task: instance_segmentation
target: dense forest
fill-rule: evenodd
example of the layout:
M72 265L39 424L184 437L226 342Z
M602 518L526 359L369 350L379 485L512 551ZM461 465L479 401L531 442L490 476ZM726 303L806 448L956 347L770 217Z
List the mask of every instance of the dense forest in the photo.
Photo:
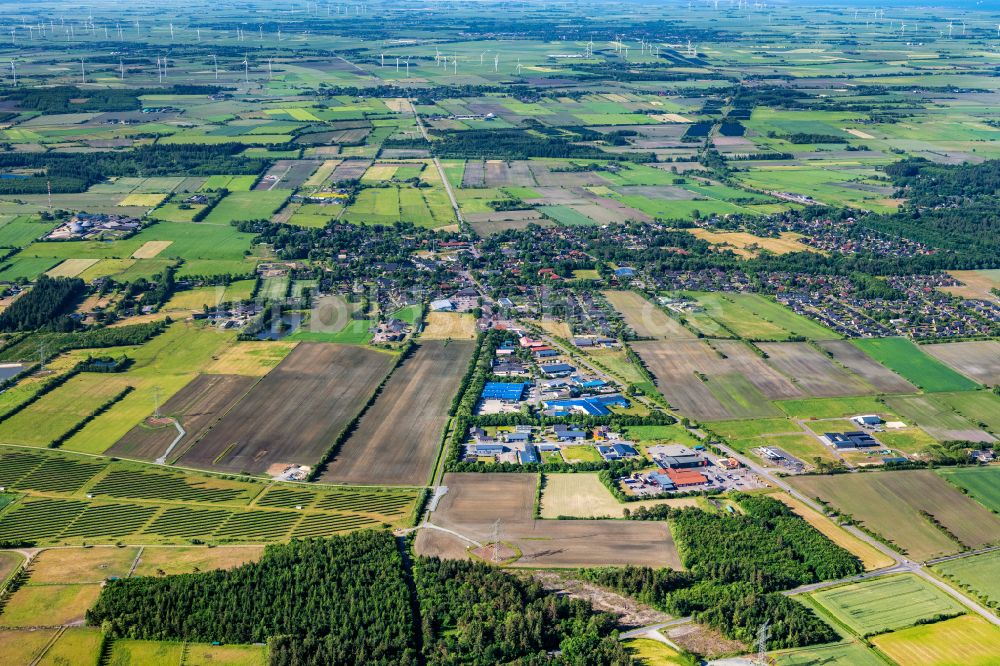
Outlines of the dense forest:
M822 580L836 579L860 573L864 570L858 559L826 538L780 502L765 496L739 495L736 499L745 514L710 513L696 509L673 510L668 507L637 510L630 516L634 519L668 519L687 572L635 567L623 569L595 569L584 572L588 578L598 583L634 596L639 600L676 615L690 615L734 639L753 643L758 628L767 619L772 625L769 649L778 649L836 641L836 633L806 607L782 595L779 591Z
M72 322L65 317L65 312L86 292L86 285L82 280L75 278L51 278L43 274L39 278L32 289L16 300L0 314L0 332L23 331L45 328L49 330L68 330L72 328Z
M593 612L588 602L547 593L535 582L528 582L484 563L420 558L415 565L415 578L419 600L426 663L436 665L465 664L485 666L502 663L539 663L605 666L632 665L631 657L613 634L616 618L607 614ZM546 657L552 651L559 651L559 657Z
M158 640L175 639L205 642L244 643L263 642L275 637L289 637L276 641L273 651L276 663L321 664L366 664L403 665L416 663L416 637L401 554L390 532L365 531L331 539L300 541L267 547L260 561L229 570L161 577L141 577L110 581L86 618L91 624L102 625L110 636Z
M617 639L614 616L594 612L589 603L546 592L538 584L483 563L417 558L410 571L394 536L388 531L364 531L342 536L267 546L260 561L229 570L159 577L140 577L110 581L87 616L88 623L99 625L112 637L233 643L270 642L270 663L275 666L314 664L410 665L420 663L436 665L517 663L586 666L624 666L632 664L631 656Z
M980 164L938 165L921 158L913 158L886 166L885 171L900 190L899 194L907 198L907 204L894 214L872 215L862 218L862 224L882 232L915 240L967 259L967 268L993 267L1000 252L1000 160L991 160Z

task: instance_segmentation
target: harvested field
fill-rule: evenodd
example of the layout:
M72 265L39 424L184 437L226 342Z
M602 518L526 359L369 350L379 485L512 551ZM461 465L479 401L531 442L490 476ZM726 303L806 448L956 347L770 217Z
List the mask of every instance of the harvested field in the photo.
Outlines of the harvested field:
M960 297L973 299L990 300L1000 303L1000 296L995 295L991 290L1000 288L1000 268L990 270L966 270L948 271L952 275L964 284L960 286L939 287L940 290Z
M872 385L878 392L887 393L909 393L917 391L916 387L892 371L878 363L851 343L845 340L830 340L817 343L825 350L830 353L836 362L846 367Z
M784 492L778 492L769 496L784 503L813 527L820 532L834 543L855 555L862 561L866 571L877 569L890 566L894 563L893 559L854 535L841 528L828 518L799 500Z
M349 346L318 343L302 343L268 374L199 442L181 457L179 464L223 470L263 473L274 463L314 465L379 384L393 363L393 355Z
M541 518L553 519L563 516L582 518L621 518L626 507L633 511L638 508L666 504L677 508L699 506L696 498L663 499L632 502L625 504L618 501L600 481L597 473L557 473L545 475L541 507Z
M471 314L442 312L432 312L427 315L425 326L420 335L421 340L472 340L476 338L476 320Z
M923 345L921 349L959 372L983 384L994 386L1000 384L1000 341L973 341L971 342L961 342Z
M233 568L242 564L258 560L263 552L263 546L220 546L209 548L203 547L144 547L133 576L147 576L156 575L159 570L168 575Z
M147 241L132 253L132 259L149 259L154 258L174 242L170 240L163 240L161 241Z
M695 339L695 335L678 322L666 314L658 307L637 293L630 291L604 291L603 294L612 306L624 316L626 322L640 337L662 339L683 339L688 340Z
M235 375L206 375L199 375L166 402L161 409L162 415L176 418L186 433L173 450L170 455L175 459L196 442L235 405L246 395L257 381L254 377ZM173 424L165 421L153 423L148 420L132 428L108 450L108 454L128 458L153 461L164 455L179 433Z
M31 584L44 583L99 583L110 577L126 577L135 559L139 552L138 548L94 547L90 548L63 548L44 550L35 557L31 564Z
M761 237L745 232L719 232L698 228L686 230L696 237L715 246L731 247L736 255L747 257L755 257L759 255L761 250L766 250L778 255L796 252L819 252L815 249L798 241L803 236L790 232L783 232L777 237Z
M410 357L396 369L377 400L362 418L357 428L343 445L320 479L327 482L408 485L422 485L429 482L441 443L442 433L448 419L448 411L454 392L466 370L475 345L471 342L451 342L427 341L420 344Z
M683 568L666 524L658 522L607 520L548 521L531 519L538 476L533 474L451 474L445 475L443 483L449 489L429 519L433 524L482 543L489 542L495 520L501 519L501 541L518 548L522 554L513 566L540 567L579 567L633 564L643 566ZM466 548L473 544L449 533L434 529L423 529L418 534L415 547L419 554L455 558L469 558Z
M827 357L805 342L761 343L756 345L768 355L767 364L775 368L786 375L800 388L813 397L832 397L867 394L871 392L871 387L859 378L836 365Z
M73 259L67 259L45 273L50 277L76 277L98 262L98 259L90 259L77 258Z
M961 546L920 512L928 513L966 546L977 548L1000 541L1000 519L957 490L931 471L911 471L879 472L831 476L790 477L789 483L809 497L819 497L889 540L914 559L922 560L957 552Z

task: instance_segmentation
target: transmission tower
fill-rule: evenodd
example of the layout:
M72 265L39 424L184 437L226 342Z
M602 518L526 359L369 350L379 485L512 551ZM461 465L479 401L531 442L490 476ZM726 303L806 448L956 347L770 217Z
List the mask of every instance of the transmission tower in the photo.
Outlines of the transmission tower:
M501 521L499 518L493 523L492 535L493 549L492 560L494 564L499 564L501 561L500 553L501 541Z
M770 620L768 619L759 627L757 643L758 651L755 661L755 666L769 666L771 662L767 656L766 651L767 642L770 636L770 631L769 626Z

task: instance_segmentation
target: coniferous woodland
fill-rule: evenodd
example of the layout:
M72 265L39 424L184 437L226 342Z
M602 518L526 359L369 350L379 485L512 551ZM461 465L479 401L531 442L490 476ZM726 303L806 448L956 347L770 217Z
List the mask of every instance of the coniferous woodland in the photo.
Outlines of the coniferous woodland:
M419 558L409 568L394 537L390 532L364 531L343 536L268 546L261 560L232 570L158 577L142 577L110 581L87 616L88 623L100 625L112 637L230 643L269 642L272 666L297 664L432 665L516 663L615 666L632 664L631 657L615 636L615 616L594 612L589 603L547 593L539 586L485 563Z
M667 519L688 572L636 567L621 569L593 569L584 573L590 580L632 596L677 616L690 615L730 638L752 643L761 624L768 619L771 624L770 650L836 641L838 635L809 609L779 592L816 581L842 578L863 572L861 561L826 538L780 502L766 496L737 496L743 515L709 513L696 509L675 510L664 506L632 512L632 519Z
M231 643L270 642L271 664L472 664L486 666L495 663L601 665L632 664L631 657L616 637L614 616L595 612L588 602L547 593L538 583L484 563L420 557L409 563L391 532L365 531L343 536L268 546L261 561L226 571L110 581L86 618L113 637ZM762 622L771 622L770 650L836 641L836 633L809 609L780 593L799 585L861 573L861 561L824 537L781 503L765 496L737 496L742 515L663 507L633 512L632 519L668 519L687 571L633 567L583 570L586 578L678 616L689 615L731 638L752 643Z
M22 331L46 328L50 330L69 330L71 323L62 316L69 307L86 292L86 285L82 280L75 278L51 278L43 274L32 289L12 303L4 312L0 313L0 331Z

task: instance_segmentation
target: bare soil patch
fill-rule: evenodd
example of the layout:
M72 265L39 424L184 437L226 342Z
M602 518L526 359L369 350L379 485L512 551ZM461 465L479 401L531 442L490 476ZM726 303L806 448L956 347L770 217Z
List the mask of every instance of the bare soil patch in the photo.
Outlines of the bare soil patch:
M1000 385L1000 342L994 341L973 341L924 345L920 349L926 352L963 374L981 383L991 386Z
M475 343L464 341L426 341L396 369L377 400L361 419L356 430L344 444L321 478L326 482L421 485L429 481L441 443L442 432L448 420L448 411L454 392L467 368Z
M768 355L767 364L775 368L790 378L799 387L813 397L829 397L867 394L871 391L871 387L854 375L847 372L833 363L830 359L808 344L800 342L777 342L775 343L757 343L758 347Z
M269 373L199 442L181 457L180 464L237 472L262 473L275 463L314 465L383 379L393 363L392 355L353 346L319 343L304 343L299 345L273 370Z
M876 361L848 341L844 340L818 341L821 347L830 353L835 361L846 367L869 383L878 391L884 393L914 393L918 389L909 382Z
M484 544L493 541L493 525L498 518L501 522L500 540L519 549L523 555L512 565L519 567L575 567L631 564L645 566L681 568L680 560L666 523L614 520L576 520L568 521L534 520L532 514L537 478L534 474L452 474L445 475L443 483L449 489L431 516L432 523ZM445 557L468 557L466 549L470 544L449 534L431 529L423 529L418 534L416 545L417 553Z

